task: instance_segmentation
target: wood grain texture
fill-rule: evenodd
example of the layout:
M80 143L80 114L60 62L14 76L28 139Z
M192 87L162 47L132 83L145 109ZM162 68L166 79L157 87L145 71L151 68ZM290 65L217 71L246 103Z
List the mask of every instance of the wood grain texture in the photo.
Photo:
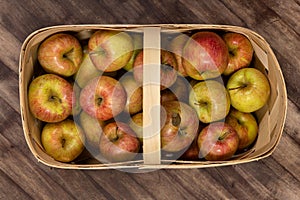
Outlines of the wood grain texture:
M300 148L299 144L300 98L299 84L300 70L300 4L299 0L234 1L230 0L210 1L168 0L162 1L140 0L104 1L89 0L81 1L70 0L60 1L41 1L37 0L17 1L0 1L1 12L0 31L0 138L0 199L151 199L299 199L300 189L300 160L299 156ZM262 160L245 164L225 167L201 169L173 170L162 170L141 174L128 173L116 170L67 170L53 169L38 163L30 152L24 139L20 115L18 87L18 70L19 54L22 43L28 35L37 29L53 25L68 24L119 24L191 23L226 24L248 27L263 36L269 43L277 57L284 75L288 94L288 110L286 122L283 134L278 146L272 155Z

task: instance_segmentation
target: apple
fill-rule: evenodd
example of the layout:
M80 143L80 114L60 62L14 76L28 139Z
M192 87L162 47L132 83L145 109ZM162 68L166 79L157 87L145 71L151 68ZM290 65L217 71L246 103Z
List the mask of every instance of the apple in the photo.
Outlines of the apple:
M183 49L185 45L189 38L188 36L184 34L181 34L177 36L170 42L169 50L174 54L178 67L178 73L182 76L188 76L188 74L186 73L182 63L184 62L181 60L185 59L182 56L183 52Z
M160 74L161 86L161 90L165 89L171 86L176 81L177 77L177 66L175 58L172 53L169 52L164 50L161 50L161 70ZM142 84L143 80L143 51L141 51L137 56L134 63L133 71L135 80L140 84Z
M44 70L48 73L52 73L66 77L70 76L76 73L79 68L80 64L82 60L82 48L77 38L69 34L61 33L57 33L52 35L44 40L39 47L37 52L38 60Z
M225 75L229 75L238 70L239 69L244 68L249 66L252 60L253 53L254 51L251 43L247 37L239 33L230 32L223 34L223 39L225 42L228 48L229 52L229 61L227 66L224 72L222 73Z
M73 120L67 119L61 122L51 123L47 123L43 128L41 134L41 141L46 153L58 161L65 162L71 162L80 155L84 148L84 137L83 132L80 127L75 124Z
M133 76L133 74L128 72L129 73L124 74L119 80L119 81L123 86L127 94L127 99L124 111L130 114L134 114L142 110L143 94L143 90L141 85L136 82Z
M198 146L200 151L199 156L200 154L200 158L205 158L206 160L213 161L221 161L230 159L235 153L237 151L239 143L239 138L237 133L235 129L226 123L222 122L213 122L215 123L211 123L204 128L200 133L198 137Z
M103 130L103 133L100 138L100 142L99 147L101 155L110 162L117 162L128 161L134 159L138 152L139 152L140 144L134 132L127 124L120 122L113 122L106 125Z
M161 121L165 121L162 127L161 132L161 140L162 150L169 152L177 152L182 150L188 147L192 142L196 136L198 128L199 122L196 112L188 105L182 102L176 101L169 101L162 104L161 117Z
M80 104L79 100L80 94L81 89L76 82L73 82L73 93L72 108L72 115L75 116L79 114L80 114L81 110L82 110Z
M111 77L107 76L101 76L93 79L89 82L87 84L82 90L80 94L80 104L83 110L93 117L103 121L108 120L114 117L123 111L125 107L127 97L126 92L122 85L115 79Z
M143 113L141 112L139 113L138 113L132 116L130 122L129 120L129 125L131 128L136 134L141 144L143 143Z
M269 98L270 94L270 85L268 80L266 76L262 72L257 69L253 68L242 68L236 72L231 75L227 83L226 87L228 91L230 98L231 105L236 109L242 112L250 113L260 109L264 106Z
M91 36L88 42L89 55L92 61L96 68L102 71L109 72L115 71L120 69L126 65L132 56L133 46L132 38L126 32L122 32L109 30L98 30Z
M188 102L189 96L189 91L191 90L191 86L187 79L181 76L178 76L174 84L169 88L165 89L161 91L161 102L169 101L173 100L177 100L183 102Z
M183 65L186 73L191 77L197 80L204 80L218 77L223 73L226 68L228 64L229 53L226 45L223 39L217 34L213 32L209 31L202 31L194 34L189 38L184 47L183 52Z
M143 38L142 34L134 34L132 35L133 45L133 52L131 57L127 64L123 67L125 70L130 71L132 70L134 63L136 57L139 52L142 51L143 47Z
M103 74L104 73L96 68L95 67L90 58L88 53L85 51L83 54L83 59L77 72L74 77L75 81L81 89L82 88L90 81L90 80Z
M30 110L34 117L42 121L47 122L57 122L62 121L72 114L72 106L74 97L73 96L73 88L71 84L63 78L57 75L53 74L45 74L40 76L39 76L32 81L29 86L28 97L28 102Z
M180 158L180 159L185 160L194 161L199 160L199 149L198 145L197 140L198 137L196 137L188 148L182 155Z
M204 123L208 123L224 119L229 112L230 108L230 100L229 95L226 89L222 84L215 80L208 80L206 81L202 81L194 85L190 93L189 98L189 103L196 111L198 115L199 120Z
M85 112L84 111L80 113L79 122L83 130L85 135L86 141L90 146L94 148L98 148L100 141L100 137L103 132L103 129L106 123L91 116Z
M255 140L258 134L258 125L256 120L254 116L250 113L244 113L232 108L226 118L225 122L233 127L236 131L239 137L239 143L238 150L242 150L250 146Z

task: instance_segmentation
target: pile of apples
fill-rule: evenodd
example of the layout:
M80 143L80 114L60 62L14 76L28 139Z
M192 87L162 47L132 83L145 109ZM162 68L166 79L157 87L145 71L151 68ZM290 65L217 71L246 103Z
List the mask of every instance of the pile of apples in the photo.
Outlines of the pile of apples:
M41 133L41 141L46 153L58 161L65 162L70 162L76 159L85 148L94 153L95 157L100 156L102 162L119 162L133 160L142 152L143 138L143 37L141 33L106 30L94 30L86 39L80 39L69 32L53 34L41 42L37 52L39 71L29 85L28 96L29 107L33 116L44 123ZM171 155L172 159L221 161L230 159L235 155L248 149L256 140L258 133L258 123L253 113L265 105L270 95L270 86L267 77L261 72L252 66L253 48L248 38L242 34L231 32L218 32L211 30L198 31L168 36L168 40L161 39L167 44L161 48L161 69L160 73L161 83L161 131L160 129L162 155L167 157Z

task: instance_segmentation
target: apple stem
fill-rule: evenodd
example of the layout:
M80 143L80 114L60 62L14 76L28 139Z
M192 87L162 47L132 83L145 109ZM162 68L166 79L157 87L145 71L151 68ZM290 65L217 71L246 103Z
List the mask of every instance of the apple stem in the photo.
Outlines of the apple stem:
M61 142L62 144L63 149L64 147L66 142L67 141L63 138Z
M181 122L181 118L179 114L180 113L172 113L172 125L178 127L179 126Z
M228 90L232 90L241 89L247 87L247 84L243 84L243 85L233 88L229 88Z
M49 101L56 101L56 100L60 102L61 104L62 102L63 101L59 98L55 96L50 96Z
M96 105L99 105L97 106L101 105L101 104L103 100L100 96L99 98L96 98Z
M226 139L226 137L229 133L227 130L225 133L221 134L218 138L218 140L223 140L225 137Z
M116 127L115 132L112 132L114 133L110 135L109 140L113 142L118 140L119 139L118 132L118 127Z

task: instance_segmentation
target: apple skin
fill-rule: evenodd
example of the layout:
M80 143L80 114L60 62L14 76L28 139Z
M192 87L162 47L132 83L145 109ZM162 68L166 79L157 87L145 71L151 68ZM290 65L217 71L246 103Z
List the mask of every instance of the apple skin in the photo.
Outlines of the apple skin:
M90 38L88 42L89 55L92 61L96 68L102 71L109 72L115 71L120 69L126 65L132 56L133 46L132 38L127 33L123 32L107 30L99 30L94 33Z
M230 108L230 100L229 95L225 87L220 83L214 80L203 81L198 83L194 85L190 93L189 98L189 103L196 111L198 115L199 120L204 123L208 123L224 119L229 112Z
M161 111L161 120L166 122L162 125L161 134L161 140L162 150L169 152L177 152L182 150L188 147L193 141L197 134L199 122L196 112L188 105L182 102L176 101L171 101L163 103L162 105L166 112Z
M142 110L143 98L143 90L141 85L136 82L132 74L133 73L126 73L126 74L122 76L119 80L119 81L123 86L127 94L127 99L124 111L130 114L134 114L139 112Z
M237 33L229 32L230 33L225 33L223 36L223 40L224 40L228 48L229 52L229 60L228 65L223 73L223 74L227 76L233 73L239 69L244 68L249 66L252 60L253 54L254 51L251 43L247 37L241 34Z
M130 71L133 69L134 62L137 55L141 50L142 52L143 46L143 38L142 34L134 34L132 35L133 45L133 52L131 57L127 64L123 67L125 70Z
M73 93L72 108L72 115L75 116L79 115L80 114L82 109L81 108L79 100L80 94L81 89L76 82L73 82Z
M92 79L101 75L103 72L95 68L95 67L90 58L88 53L84 52L83 55L83 59L77 72L74 76L74 79L80 88L82 88Z
M161 90L165 89L169 87L173 84L174 84L177 78L177 64L175 58L173 54L167 51L163 50L161 50L161 70L160 74L161 86ZM133 71L134 77L136 81L140 84L144 83L143 82L143 51L141 51L136 57L134 64Z
M218 77L223 73L226 68L228 64L229 55L227 47L225 43L221 37L217 34L213 32L207 31L199 32L192 35L190 39L186 43L183 50L183 65L186 73L191 77L197 80L204 80Z
M183 76L185 77L189 75L185 72L185 71L184 67L182 63L184 58L182 57L183 51L183 49L185 45L189 38L188 36L184 34L180 34L173 39L172 40L169 46L170 51L173 53L177 63L178 67L178 71L179 75Z
M47 122L57 122L62 121L72 114L73 94L73 88L71 84L60 76L53 74L46 74L39 76L32 81L29 86L28 97L28 101L30 110L34 117L42 121Z
M203 157L207 160L212 161L221 161L230 159L235 153L237 151L239 143L239 138L237 133L235 129L226 123L222 122L213 122L215 123L211 123L204 128L200 133L198 137L198 146L200 150L200 158L204 158Z
M244 113L232 108L228 115L227 116L225 122L233 127L236 131L239 137L239 143L238 150L242 150L250 146L255 140L258 134L258 125L256 120L254 116L250 113Z
M126 92L122 85L115 79L111 77L107 76L101 76L93 79L83 88L80 94L80 104L83 110L93 117L103 121L108 120L114 117L123 111L125 107L127 97Z
M45 39L41 44L38 49L37 53L39 62L43 68L47 73L52 73L66 77L70 76L74 74L78 71L80 64L82 60L82 48L77 38L69 34L61 33L57 33Z
M189 98L189 91L191 90L191 86L189 82L183 77L182 76L178 76L174 84L169 88L165 89L161 91L161 102L163 102L175 100L187 103Z
M44 148L47 154L54 158L55 160L63 162L71 162L80 155L84 148L84 137L83 132L80 127L75 124L73 120L67 119L61 122L53 123L47 123L43 128L41 134L41 141Z
M99 147L101 154L110 162L117 162L128 161L133 160L139 151L140 147L140 144L134 132L127 124L120 122L114 122L107 124L104 128L103 133L100 138L100 142Z
M139 113L138 113L132 116L131 120L129 121L129 125L131 128L136 134L141 144L143 143L143 113L141 112Z
M266 76L261 72L257 69L253 68L242 68L236 72L231 75L227 83L226 87L230 96L231 104L234 108L242 112L250 113L258 110L264 106L267 102L269 98L270 94L270 85L268 80Z
M100 137L103 132L103 129L106 124L105 122L97 119L93 117L86 113L87 112L82 111L79 118L80 126L81 126L83 130L85 135L86 141L88 144L89 145L94 148L98 148L100 141Z
M199 160L199 149L198 145L197 140L198 137L196 137L191 144L188 149L184 152L180 158L180 159L185 160L194 161Z

